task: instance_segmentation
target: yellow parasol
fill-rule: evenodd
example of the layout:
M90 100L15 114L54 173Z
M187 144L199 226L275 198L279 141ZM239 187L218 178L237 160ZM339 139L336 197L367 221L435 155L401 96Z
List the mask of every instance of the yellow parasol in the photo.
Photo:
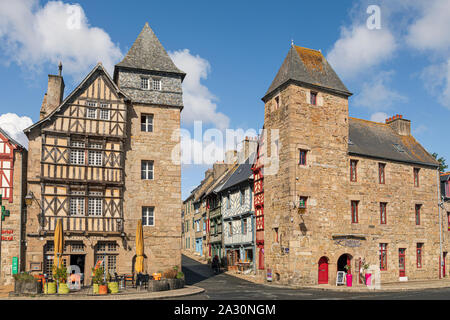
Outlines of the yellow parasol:
M54 239L54 252L55 256L54 263L54 267L58 267L59 268L62 264L62 258L64 247L63 230L62 219L58 219L57 222L55 230Z
M142 220L138 220L138 222L136 232L136 256L135 269L136 273L142 273L144 270L144 242L143 235Z

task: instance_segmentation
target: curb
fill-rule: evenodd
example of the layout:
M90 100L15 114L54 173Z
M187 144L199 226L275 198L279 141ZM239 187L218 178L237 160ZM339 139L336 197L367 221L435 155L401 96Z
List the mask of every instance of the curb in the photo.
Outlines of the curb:
M161 300L169 298L175 298L195 295L202 293L206 290L200 287L192 286L185 286L185 288L181 289L165 291L144 293L139 293L123 294L103 296L85 295L51 295L53 296L42 295L31 297L24 296L16 297L0 298L0 300L98 300L105 301L112 300L110 301L125 300Z

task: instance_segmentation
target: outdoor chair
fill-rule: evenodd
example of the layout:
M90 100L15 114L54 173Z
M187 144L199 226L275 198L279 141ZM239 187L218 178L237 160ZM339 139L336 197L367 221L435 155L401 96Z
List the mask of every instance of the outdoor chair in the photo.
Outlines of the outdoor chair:
M136 288L138 288L138 285L141 290L142 286L144 286L145 290L146 288L147 290L150 277L148 274L138 274L136 280Z
M128 275L124 275L124 279L125 287L127 287L127 282L131 282L132 287L136 286L135 285L134 279L134 275L132 274L126 274Z

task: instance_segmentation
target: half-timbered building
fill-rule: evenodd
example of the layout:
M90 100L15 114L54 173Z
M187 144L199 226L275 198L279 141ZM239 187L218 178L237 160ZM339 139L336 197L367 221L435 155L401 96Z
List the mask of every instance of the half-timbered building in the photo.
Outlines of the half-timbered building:
M1 264L0 271L0 285L7 285L13 283L13 275L23 270L23 246L21 245L23 238L22 228L23 220L23 215L22 211L23 205L23 197L25 190L26 162L27 149L14 139L4 130L0 127L0 190L1 198L0 205L2 205L0 227L1 238L0 245L0 260Z
M185 74L176 67L147 23L128 53L120 63L116 65L113 80L100 62L63 101L64 82L61 73L49 76L48 90L43 102L40 121L25 130L29 140L28 177L28 193L37 201L27 209L27 269L33 272L51 274L53 259L53 235L57 220L62 219L65 236L64 264L79 266L88 280L91 268L101 259L109 273L133 273L135 260L135 237L137 221L143 219L146 271L151 273L181 264L180 245L181 219L180 167L172 157L178 142L172 137L180 125L180 113L183 107L181 85Z

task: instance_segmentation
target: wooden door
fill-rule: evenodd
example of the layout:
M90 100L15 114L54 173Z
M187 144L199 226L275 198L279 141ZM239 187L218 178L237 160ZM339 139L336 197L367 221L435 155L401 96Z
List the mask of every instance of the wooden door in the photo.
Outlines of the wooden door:
M401 277L405 277L406 275L406 259L405 255L406 249L402 248L400 248L399 251L399 276Z
M328 284L328 260L326 257L322 257L319 261L318 268L318 284Z

